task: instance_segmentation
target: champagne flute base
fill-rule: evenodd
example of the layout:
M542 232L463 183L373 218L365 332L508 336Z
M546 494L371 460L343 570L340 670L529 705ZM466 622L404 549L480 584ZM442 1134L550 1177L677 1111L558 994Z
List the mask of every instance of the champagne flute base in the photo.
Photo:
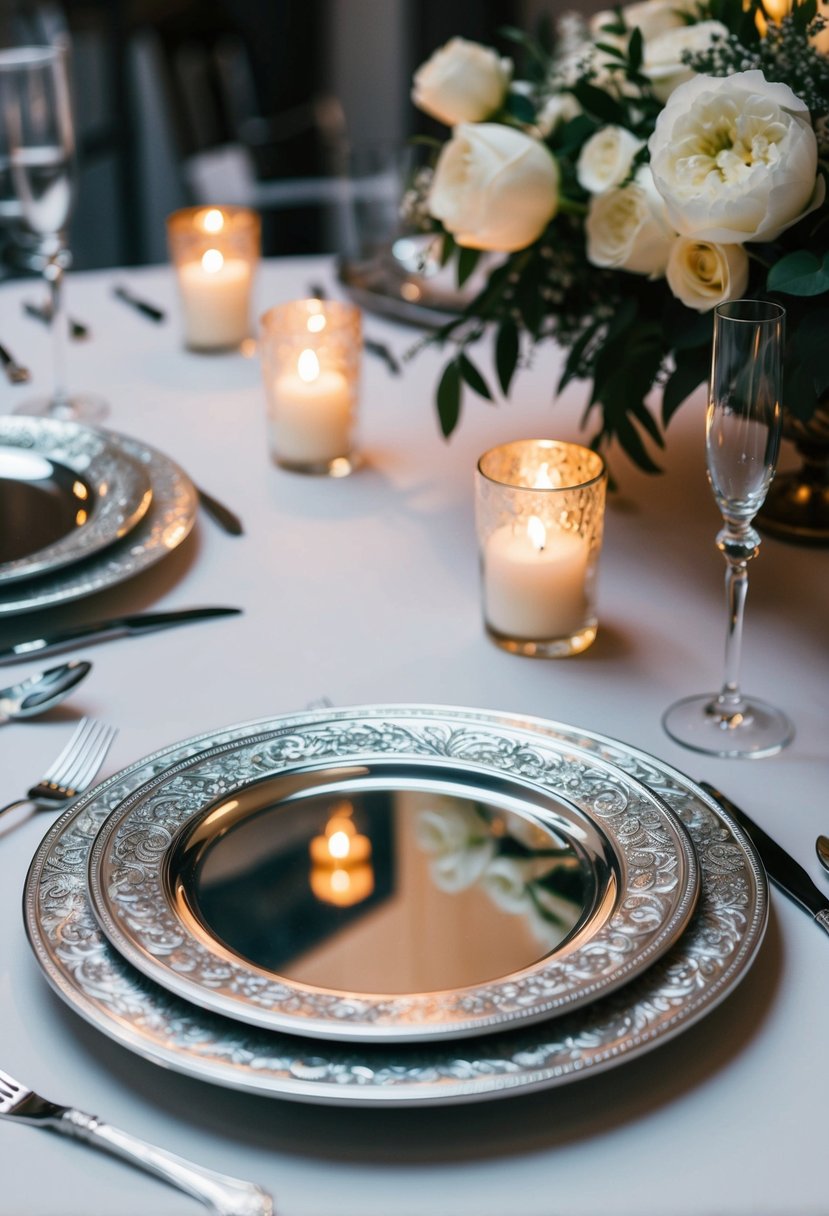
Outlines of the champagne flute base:
M703 694L682 699L671 706L663 715L662 723L666 732L674 741L687 748L701 753L729 758L759 759L777 754L791 742L794 736L794 727L786 715L779 709L755 698L744 698L741 713L725 714L717 703L717 694Z
M57 402L50 398L38 398L25 400L15 407L14 414L51 418L63 421L74 421L89 424L97 424L109 414L109 405L104 399L92 394L74 394L65 401Z

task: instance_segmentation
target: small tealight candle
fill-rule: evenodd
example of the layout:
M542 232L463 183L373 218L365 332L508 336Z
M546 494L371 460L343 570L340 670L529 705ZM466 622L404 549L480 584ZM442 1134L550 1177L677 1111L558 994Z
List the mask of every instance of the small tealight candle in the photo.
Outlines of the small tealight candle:
M197 207L175 212L168 220L168 234L171 254L177 271L186 345L191 349L199 351L238 349L250 332L250 304L254 271L259 254L260 226L258 216L244 207L210 208Z
M595 570L601 544L605 489L604 464L596 454L577 445L541 440L506 444L487 453L479 461L476 501L481 561L484 618L489 635L503 648L525 655L555 657L578 653L593 642L597 629L594 601Z
M361 350L361 317L358 309L348 303L307 300L274 307L262 317L262 365L267 402L271 452L276 463L293 471L343 476L353 468L352 433L357 395Z

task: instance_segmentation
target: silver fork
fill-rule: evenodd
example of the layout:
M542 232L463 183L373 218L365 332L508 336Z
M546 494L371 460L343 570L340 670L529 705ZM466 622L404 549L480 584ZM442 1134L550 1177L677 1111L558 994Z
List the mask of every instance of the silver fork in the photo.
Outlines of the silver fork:
M122 1159L159 1177L198 1199L220 1216L273 1216L272 1197L260 1187L195 1165L172 1153L152 1145L74 1108L59 1105L43 1098L0 1070L0 1118L17 1119L76 1138Z
M90 718L83 718L66 746L40 781L29 789L25 796L0 807L0 816L11 810L28 802L38 803L50 809L64 804L88 788L98 772L117 733L115 728Z

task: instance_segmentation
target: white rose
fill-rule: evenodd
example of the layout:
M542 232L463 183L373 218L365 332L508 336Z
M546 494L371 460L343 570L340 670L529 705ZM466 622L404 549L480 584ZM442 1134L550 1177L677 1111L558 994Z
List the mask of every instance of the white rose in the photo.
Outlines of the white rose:
M512 76L513 65L509 59L501 59L495 51L457 36L434 53L415 73L411 100L424 112L450 126L463 122L479 122L501 108Z
M455 852L448 853L433 860L430 867L430 872L436 887L447 893L453 894L466 889L475 883L490 863L496 846L494 840L488 839L468 846Z
M430 865L430 872L435 885L443 891L454 893L467 888L477 880L492 858L496 844L489 834L487 825L472 807L458 804L438 805L418 813L415 826L415 836L418 846L426 851L437 855Z
M437 162L428 201L429 210L455 238L459 246L509 253L527 247L539 237L557 211L559 174L555 159L545 146L522 132L500 124L461 124L456 128L452 139L444 145Z
M664 272L674 235L666 219L664 205L654 189L648 167L644 165L637 173L635 181L593 197L590 203L586 224L588 260L596 266L621 269L658 279Z
M629 131L622 127L609 125L596 132L584 145L579 156L576 171L579 184L588 192L595 195L621 184L629 174L635 155L643 145L643 141L637 138Z
M622 8L621 14L625 24L629 30L640 29L643 38L646 42L672 29L677 29L685 25L684 14L694 14L697 10L695 4L681 0L642 0ZM615 37L602 32L602 26L616 23L619 19L615 12L603 11L594 15L590 21L591 36L597 41L615 43Z
M742 297L747 286L749 274L749 259L742 245L725 245L678 236L671 249L666 270L666 279L672 292L686 307L701 312L706 312L725 301Z
M728 36L728 30L720 21L708 20L666 31L645 43L642 73L650 79L654 93L659 100L666 102L672 93L679 85L692 78L695 74L692 68L681 59L684 51L697 53L707 51L714 41Z
M753 70L722 78L695 76L673 92L657 120L649 145L654 182L666 202L668 217L680 234L725 244L772 240L822 201L825 189L822 177L817 177L817 144L806 105L784 84L768 82L761 71Z

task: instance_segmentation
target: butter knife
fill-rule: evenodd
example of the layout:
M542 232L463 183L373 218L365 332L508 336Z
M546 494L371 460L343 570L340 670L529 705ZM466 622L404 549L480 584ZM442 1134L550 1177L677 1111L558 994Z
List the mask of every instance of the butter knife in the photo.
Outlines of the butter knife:
M780 890L805 911L829 934L829 901L824 894L812 881L803 867L728 798L709 783L702 781L699 785L716 801L743 827L759 853L770 879Z
M41 656L59 653L79 646L122 637L134 636L196 621L218 617L240 614L242 609L235 607L200 607L180 610L136 614L61 630L42 637L20 642L0 651L0 666L26 660L33 655Z

